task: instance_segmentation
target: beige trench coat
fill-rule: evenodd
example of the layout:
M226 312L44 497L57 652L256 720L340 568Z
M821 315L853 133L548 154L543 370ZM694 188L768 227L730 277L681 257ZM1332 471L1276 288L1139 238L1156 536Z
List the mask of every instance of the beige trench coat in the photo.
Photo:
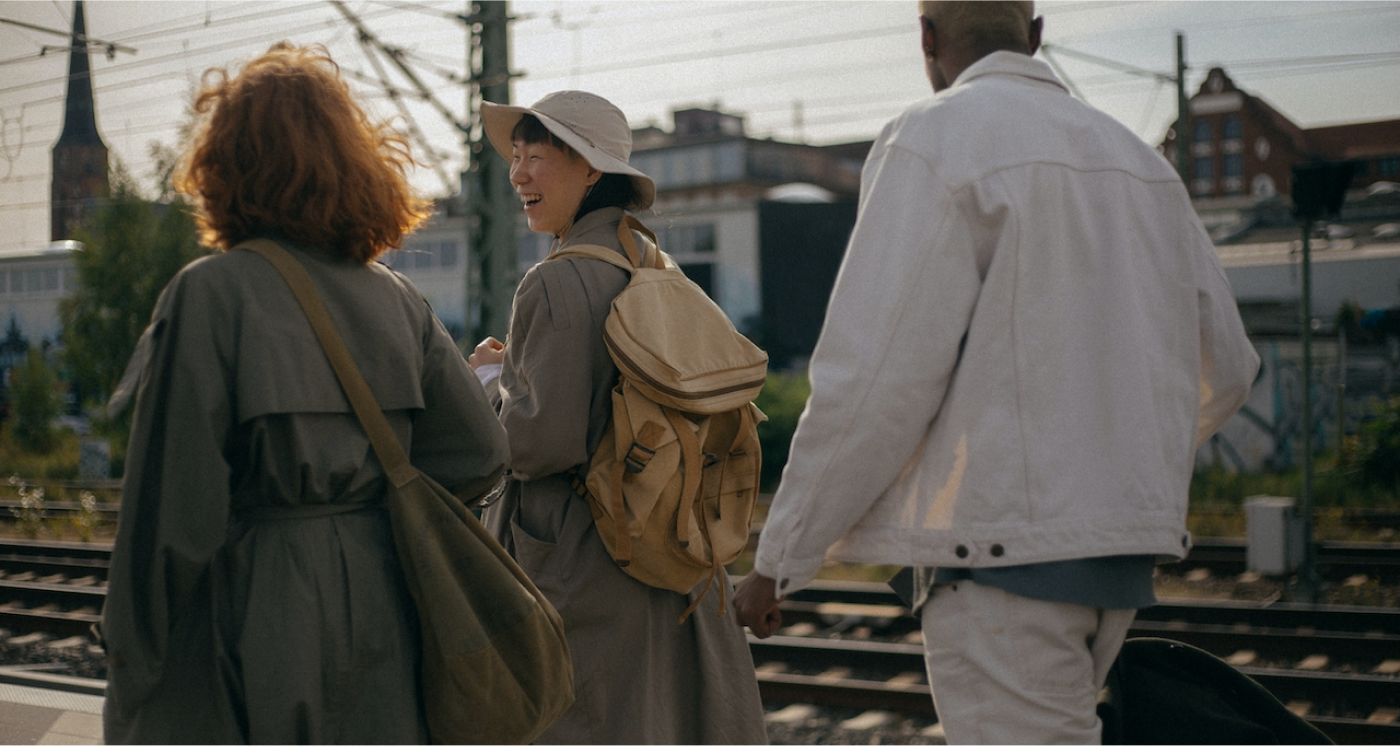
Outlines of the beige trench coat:
M542 743L765 743L767 739L751 654L732 607L721 618L718 593L713 589L684 624L677 623L692 597L644 585L622 572L607 553L597 533L587 502L572 491L566 470L587 462L611 416L610 393L619 375L603 344L603 327L611 302L629 280L624 270L597 260L571 258L540 263L527 272L517 291L499 388L492 384L510 444L511 463L503 497L485 512L486 522L562 615L574 662L576 701L572 708L538 740ZM586 215L575 224L563 245L596 244L622 251L615 234L624 212L608 207Z
M138 382L119 524L102 624L109 669L104 735L107 743L394 743L427 742L419 686L419 635L416 614L402 576L385 509L385 477L300 307L279 273L260 255L237 251L197 260L177 275L163 292L127 377ZM341 335L414 465L463 497L480 495L499 478L507 453L504 435L479 384L423 297L405 278L384 267L336 261L317 251L290 251L308 271Z

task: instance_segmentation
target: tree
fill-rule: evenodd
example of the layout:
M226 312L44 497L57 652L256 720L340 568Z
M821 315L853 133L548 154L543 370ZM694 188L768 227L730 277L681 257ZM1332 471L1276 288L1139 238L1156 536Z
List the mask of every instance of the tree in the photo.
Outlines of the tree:
M789 454L791 440L800 417L810 396L810 381L805 373L785 373L769 372L763 390L754 402L769 418L758 426L763 459L761 474L761 489L770 492L776 489Z
M79 289L64 301L59 308L63 324L64 359L77 390L87 403L104 403L120 380L140 336L148 324L160 292L180 268L203 253L197 242L193 219L186 203L168 187L169 153L157 145L151 146L158 164L159 192L165 203L145 199L131 176L118 164L114 169L110 197L92 213L78 233L85 250L75 253Z
M1400 397L1391 397L1388 401L1376 408L1372 415L1361 426L1357 435L1343 451L1343 465L1353 476L1357 477L1364 483L1376 486L1400 496Z
M13 369L11 375L11 389L13 413L12 436L20 447L30 452L47 453L55 446L56 438L52 422L62 412L62 402L55 388L56 377L45 361L42 351L32 346L28 351L25 363Z

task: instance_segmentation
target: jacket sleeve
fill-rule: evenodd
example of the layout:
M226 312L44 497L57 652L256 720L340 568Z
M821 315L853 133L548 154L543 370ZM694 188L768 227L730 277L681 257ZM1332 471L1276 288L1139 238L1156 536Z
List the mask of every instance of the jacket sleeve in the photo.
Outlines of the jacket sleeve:
M415 467L466 501L470 501L491 489L503 473L509 453L505 434L483 388L439 320L429 312L424 344L424 367L422 378L424 409L415 417L410 458Z
M792 440L790 456L765 524L757 552L755 570L776 580L779 593L790 593L813 579L829 547L855 524L899 475L924 437L944 399L980 289L971 225L959 214L952 195L934 177L930 164L918 155L881 140L872 151L864 170L859 215L832 293L823 329L810 363L811 395Z
M109 667L108 707L126 716L147 699L161 678L181 623L208 616L208 565L224 542L230 507L230 468L223 452L232 427L231 368L233 345L217 293L182 273L163 291L147 333L149 356L140 372L125 468L122 503L103 612L102 631Z
M1193 212L1191 234L1198 238L1193 248L1197 261L1201 379L1197 443L1198 447L1211 437L1245 403L1260 366L1260 358L1246 335L1235 297L1221 266L1215 249Z
M589 460L587 447L591 407L594 397L594 356L604 346L596 334L582 281L569 261L543 262L523 277L515 298L509 336L499 380L501 396L500 418L510 443L510 470L516 478L528 481L559 473Z

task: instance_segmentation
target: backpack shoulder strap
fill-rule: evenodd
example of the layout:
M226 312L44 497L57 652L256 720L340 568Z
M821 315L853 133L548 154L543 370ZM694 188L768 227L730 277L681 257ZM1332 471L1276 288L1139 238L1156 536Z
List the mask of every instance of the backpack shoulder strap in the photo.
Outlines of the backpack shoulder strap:
M636 218L630 215L624 215L618 226L618 240L636 267L642 267L646 258L644 254L646 247L639 250L632 234L633 229L650 239L652 249L651 256L651 266L657 269L664 269L666 266L656 235Z
M631 272L635 269L649 266L658 269L665 269L668 265L654 233L633 216L625 215L619 223L617 233L619 242L627 256L625 260L613 250L593 244L582 244L561 249L548 256L546 260L573 256L591 258L607 262ZM635 230L650 240L650 245L645 244L639 247L632 233Z

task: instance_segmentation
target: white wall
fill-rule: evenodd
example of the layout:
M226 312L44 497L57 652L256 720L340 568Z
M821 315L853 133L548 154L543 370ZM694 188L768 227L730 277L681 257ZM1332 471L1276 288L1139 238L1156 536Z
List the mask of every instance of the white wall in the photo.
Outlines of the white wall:
M1333 316L1345 301L1355 301L1364 309L1400 307L1400 245L1371 245L1363 249L1331 249L1311 252L1312 307L1315 316L1325 318ZM1237 260L1225 261L1226 274L1238 302L1292 300L1300 298L1302 286L1301 260L1298 254L1289 255L1275 253L1256 262Z
M58 312L59 302L76 288L77 276L71 253L81 246L75 242L62 242L51 248L0 255L0 337L7 333L12 317L30 343L37 345L45 341L56 342L62 327Z

